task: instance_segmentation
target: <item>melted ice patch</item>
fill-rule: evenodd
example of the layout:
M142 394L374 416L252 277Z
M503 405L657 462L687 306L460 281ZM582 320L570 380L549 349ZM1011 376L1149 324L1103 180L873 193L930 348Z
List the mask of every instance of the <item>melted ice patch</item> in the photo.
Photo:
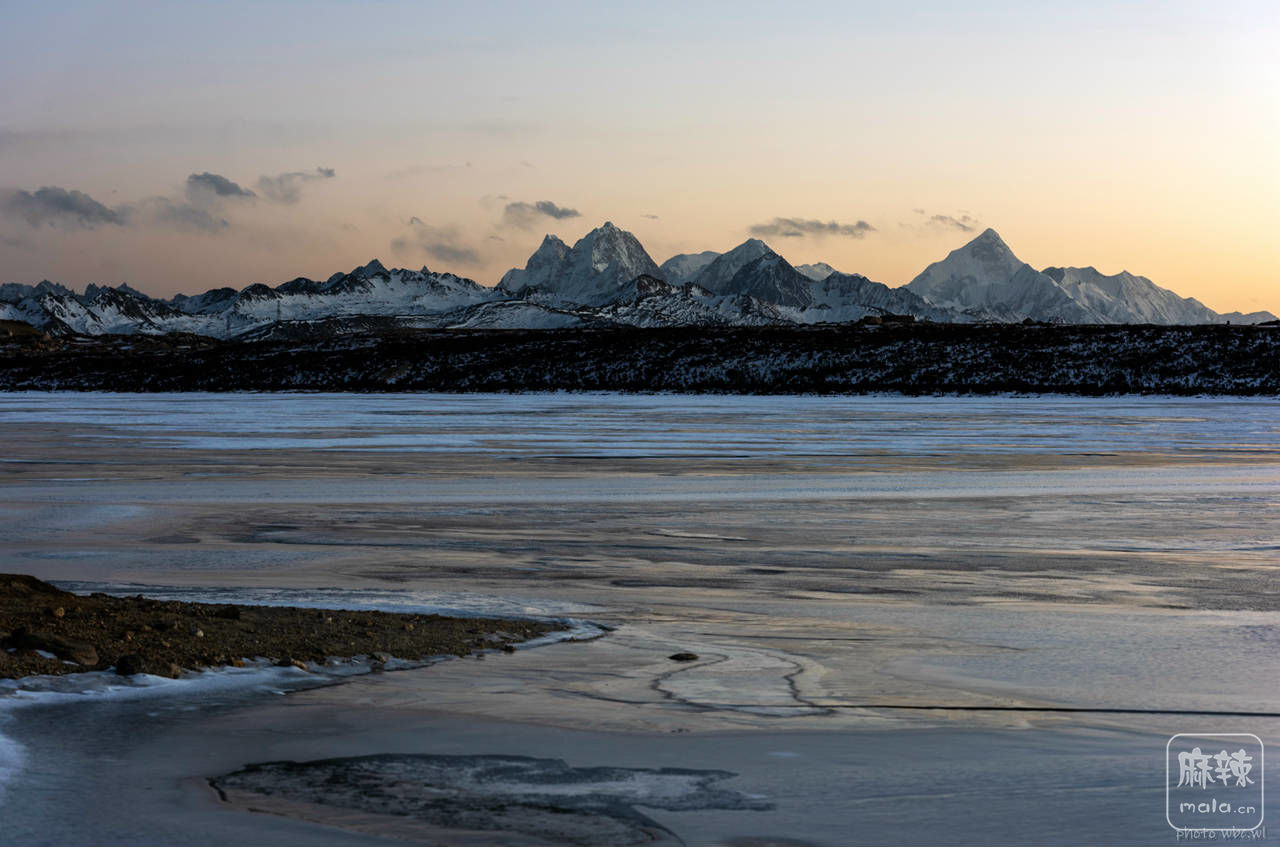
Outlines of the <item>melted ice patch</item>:
M252 765L212 781L222 792L244 792L256 808L281 797L318 806L409 817L432 825L464 830L514 832L552 843L605 844L646 844L658 839L678 841L670 830L637 810L638 806L674 811L729 810L739 813L772 810L773 803L759 795L744 793L721 785L738 775L730 771L669 768L583 767L558 759L497 755L416 755L386 754L305 762L272 762ZM232 793L232 803L248 799Z

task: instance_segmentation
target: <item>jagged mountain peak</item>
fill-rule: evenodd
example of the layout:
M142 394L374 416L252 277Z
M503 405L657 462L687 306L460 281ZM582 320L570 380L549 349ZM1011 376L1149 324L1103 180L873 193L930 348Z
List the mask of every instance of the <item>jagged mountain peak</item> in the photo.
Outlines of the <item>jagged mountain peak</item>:
M777 255L767 244L759 239L751 238L741 243L718 257L708 265L693 281L703 288L718 294L740 293L731 289L730 284L734 277L744 266L766 255Z
M766 251L743 265L717 293L749 296L763 302L803 309L808 307L813 301L812 280L797 271L781 256L765 246Z
M539 246L526 262L525 270L533 270L543 267L553 266L562 261L569 251L570 247L558 237L552 234L547 234Z
M1008 245L994 229L988 228L984 232L953 252L971 256L981 261L989 263L1015 263L1019 265L1024 264L1016 256Z
M572 249L576 251L590 246L593 263L597 270L604 270L604 265L615 260L635 260L641 254L652 263L638 239L631 233L621 229L610 222L594 229L577 242Z
M906 287L893 289L858 275L838 273L824 262L794 267L759 238L749 238L723 254L710 251L673 256L659 269L633 234L608 221L569 245L548 233L523 268L507 272L496 291L449 273L386 268L378 259L321 283L302 277L271 287L259 283L238 291L226 288L159 301L128 286L90 285L82 295L47 280L35 285L0 285L0 318L20 320L62 332L190 332L233 337L277 322L410 321L419 326L522 326L545 328L594 322L647 326L844 322L872 314L905 314L936 321L1035 319L1068 323L1129 323L1182 324L1273 319L1269 313L1219 315L1192 298L1183 298L1125 270L1109 276L1092 267L1050 267L1040 271L1021 261L994 229L988 229L928 267Z
M154 298L134 288L127 283L121 283L115 286L91 284L86 285L85 293L78 298L83 302L91 302L105 297L109 300L122 297L143 301L152 301Z
M512 269L504 275L498 286L499 292L512 297L532 298L545 304L599 306L617 299L623 288L641 275L660 276L660 270L634 235L609 221L583 236L569 249L557 238L548 235L523 269Z
M349 275L357 277L364 277L382 273L388 273L385 267L376 257L365 265L355 268Z
M575 245L587 241L597 241L604 239L614 241L627 238L634 239L634 235L629 232L618 227L611 222L607 221L605 223L593 229L576 242Z
M1109 276L1092 267L1050 267L1040 272L1018 259L993 229L928 268L907 287L938 305L984 311L1005 318L1025 318L1070 323L1134 323L1189 324L1217 322L1220 316L1194 299L1181 297L1146 278L1124 271Z
M59 296L73 296L73 292L68 288L60 284L45 279L34 285L30 285L19 283L10 283L0 284L0 303L18 304L26 298L50 295Z
M994 229L989 228L966 244L950 252L944 259L929 266L906 286L909 290L936 305L961 311L972 310L987 311L1019 319L1026 318L1073 323L1105 322L1097 313L1071 296L1057 281L1020 260Z
M722 257L730 257L737 260L751 261L763 255L776 252L766 243L758 238L749 238L724 253Z

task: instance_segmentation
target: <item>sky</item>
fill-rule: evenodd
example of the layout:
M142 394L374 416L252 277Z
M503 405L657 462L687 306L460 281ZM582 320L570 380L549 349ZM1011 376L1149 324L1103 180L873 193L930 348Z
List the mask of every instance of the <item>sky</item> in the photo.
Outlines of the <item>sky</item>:
M607 219L635 233L658 263L678 252L722 251L757 235L794 264L819 261L896 286L991 226L1019 257L1037 267L1072 265L1136 273L1221 311L1280 308L1280 3L1266 2L1022 2L804 3L394 2L61 3L6 5L0 41L0 282L127 283L154 295L327 276L378 258L388 265L452 271L489 285L526 260L548 231L571 243Z

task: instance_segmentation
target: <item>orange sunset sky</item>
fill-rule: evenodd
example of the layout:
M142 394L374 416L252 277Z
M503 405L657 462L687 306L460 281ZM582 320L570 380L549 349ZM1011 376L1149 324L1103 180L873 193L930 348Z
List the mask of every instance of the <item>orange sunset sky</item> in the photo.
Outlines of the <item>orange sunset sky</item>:
M157 295L329 275L379 257L385 264L451 270L491 286L552 231L570 242L607 219L635 233L658 263L678 252L727 249L782 218L836 224L763 237L793 263L820 261L897 286L990 225L1031 265L1093 265L1107 273L1130 270L1218 310L1280 310L1280 7L1271 2L1069 3L739 3L323 3L67 3L9 6L0 43L0 282L120 283Z

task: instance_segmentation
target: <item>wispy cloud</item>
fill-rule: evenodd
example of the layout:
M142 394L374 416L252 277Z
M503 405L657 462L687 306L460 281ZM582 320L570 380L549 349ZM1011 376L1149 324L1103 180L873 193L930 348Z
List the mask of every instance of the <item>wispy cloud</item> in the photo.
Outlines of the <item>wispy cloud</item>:
M974 232L980 225L980 221L968 215L963 215L958 218L950 215L935 214L929 217L930 224L941 228L958 230L964 232Z
M165 196L154 196L126 204L108 206L82 191L47 185L34 191L20 190L0 191L0 216L24 221L33 228L48 227L66 230L91 230L106 226L157 227L205 233L218 233L232 227L228 216L237 202L257 200L257 193L220 174L207 171L188 175L183 185L183 192ZM334 178L334 169L318 168L309 172L293 172L260 177L258 186L266 198L275 202L289 204L299 202L303 184L311 181Z
M318 167L311 171L299 171L282 173L274 176L261 176L257 182L257 188L269 201L286 204L296 204L301 198L303 186L310 182L334 178L336 174L334 169Z
M433 226L414 216L408 222L408 233L391 240L390 248L397 253L422 253L445 262L461 264L479 264L479 252L466 243L454 226Z
M55 186L44 186L33 192L22 190L9 191L3 198L0 207L7 215L24 219L32 228L47 225L55 228L91 230L103 225L124 226L129 222L131 210L126 206L111 208L78 190L70 190Z
M961 213L957 216L942 214L931 214L924 209L918 208L912 211L924 219L919 225L929 230L939 231L940 230L965 232L965 233L977 231L981 226L981 222L967 213ZM904 226L917 226L910 224L904 224Z
M878 231L865 220L859 220L852 224L820 220L777 217L769 222L752 226L749 230L752 235L763 237L780 237L787 238L810 237L820 238L831 236L863 239L868 233Z
M503 221L505 225L528 229L545 219L561 220L580 217L579 211L573 208L565 207L548 200L542 200L531 203L520 201L508 203L504 208Z

